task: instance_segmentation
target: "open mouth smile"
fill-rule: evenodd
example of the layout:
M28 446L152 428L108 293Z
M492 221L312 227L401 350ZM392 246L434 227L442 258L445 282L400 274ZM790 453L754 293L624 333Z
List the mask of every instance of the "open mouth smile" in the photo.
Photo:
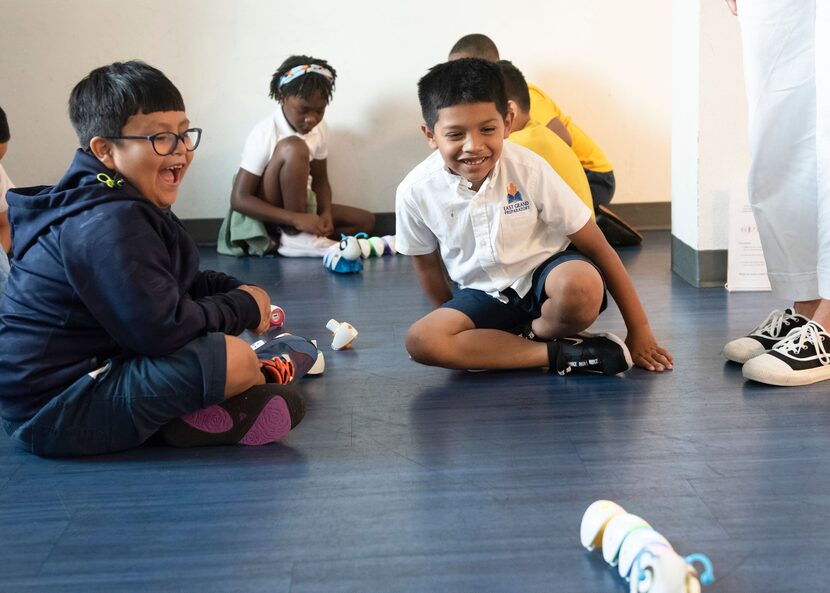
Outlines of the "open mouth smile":
M175 164L161 170L160 175L163 181L171 185L177 185L180 181L183 175L184 169L184 164Z

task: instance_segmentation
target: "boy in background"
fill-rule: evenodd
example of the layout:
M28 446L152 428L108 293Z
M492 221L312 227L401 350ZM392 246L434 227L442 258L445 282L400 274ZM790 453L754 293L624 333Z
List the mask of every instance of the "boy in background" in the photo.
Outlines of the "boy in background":
M640 233L607 208L615 193L616 183L612 165L596 142L574 122L571 117L563 113L556 103L536 85L527 83L530 100L529 112L531 119L538 121L558 135L574 152L581 162L590 186L597 223L609 242L615 246L628 246L641 244L642 239ZM496 62L500 59L497 47L490 38L482 34L470 34L459 39L450 51L449 60L467 57L476 57Z
M563 374L576 370L616 374L629 369L632 363L657 372L673 367L670 353L657 344L635 291L619 258L591 219L589 209L540 156L520 146L504 142L512 123L501 68L495 63L471 57L436 65L419 81L418 90L424 121L422 130L434 152L411 172L398 187L396 199L397 251L412 256L419 283L436 309L412 325L407 334L406 347L414 361L453 369L500 369L546 367ZM629 333L625 342L610 334L582 335L605 307L605 282L622 312ZM529 328L528 335L545 341L530 340L510 332L523 326ZM454 296L444 274L444 267L460 289Z
M584 171L576 155L564 141L547 127L532 119L529 114L530 100L527 84L521 72L510 61L502 60L498 62L504 76L509 110L512 114L512 124L508 140L531 150L545 159L591 211L593 217L593 205L590 187Z

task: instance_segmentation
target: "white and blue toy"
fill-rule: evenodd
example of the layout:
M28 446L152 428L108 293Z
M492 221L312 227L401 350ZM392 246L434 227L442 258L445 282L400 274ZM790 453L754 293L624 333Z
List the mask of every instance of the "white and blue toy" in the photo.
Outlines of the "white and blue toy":
M612 566L618 566L619 575L630 582L630 593L700 593L701 586L714 583L712 564L704 554L694 554L684 557L679 555L664 536L652 529L646 521L639 517L628 513L618 504L607 500L598 500L589 506L582 518L580 536L582 545L589 550L601 548L605 560ZM703 570L698 572L695 563L700 564Z
M326 269L332 272L339 273L357 273L363 270L363 264L361 260L362 251L357 238L353 236L348 236L342 235L340 243L333 246L325 253L323 260L323 264Z

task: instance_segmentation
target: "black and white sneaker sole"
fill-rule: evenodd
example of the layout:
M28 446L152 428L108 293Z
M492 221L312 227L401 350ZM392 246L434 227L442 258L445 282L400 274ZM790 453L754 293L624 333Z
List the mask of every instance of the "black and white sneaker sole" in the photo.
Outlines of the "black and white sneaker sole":
M817 366L810 368L796 369L780 358L770 353L766 353L746 361L743 367L743 376L747 379L774 386L796 386L809 385L830 379L830 365Z

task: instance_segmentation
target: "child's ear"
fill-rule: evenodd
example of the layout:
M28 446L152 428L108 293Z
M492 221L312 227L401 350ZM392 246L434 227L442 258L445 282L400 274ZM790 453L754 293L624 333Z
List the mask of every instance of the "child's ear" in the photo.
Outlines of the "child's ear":
M114 149L114 146L112 141L103 137L98 136L91 138L89 146L94 156L108 168L115 171L115 162L113 153Z
M421 126L421 130L424 135L428 141L429 145L432 149L437 149L438 146L435 140L434 133L432 130L430 130L427 124L423 123Z
M511 103L514 109L517 105L512 101L508 101L508 111L505 117L504 122L505 127L504 134L504 138L507 139L510 134L516 112L511 108Z

